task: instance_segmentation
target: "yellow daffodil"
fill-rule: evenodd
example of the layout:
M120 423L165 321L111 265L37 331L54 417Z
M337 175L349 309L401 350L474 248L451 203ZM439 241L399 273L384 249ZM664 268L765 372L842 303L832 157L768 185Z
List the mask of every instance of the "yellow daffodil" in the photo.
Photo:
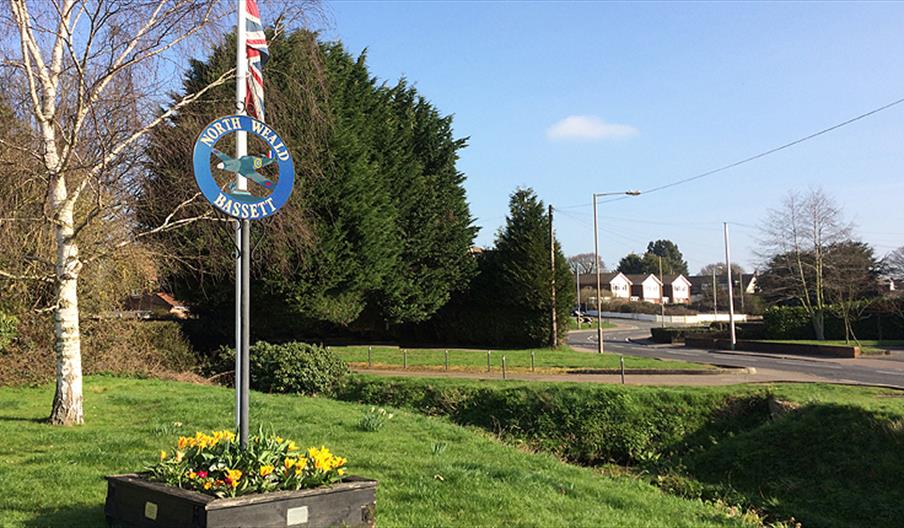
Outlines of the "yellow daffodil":
M288 469L292 467L297 463L297 459L293 458L286 458L284 461L284 465L286 469Z
M269 475L273 472L274 468L274 466L268 464L263 466L259 469L259 473L261 477L265 477Z
M166 459L167 458L167 454L166 451L161 450L160 453L160 460L162 461Z

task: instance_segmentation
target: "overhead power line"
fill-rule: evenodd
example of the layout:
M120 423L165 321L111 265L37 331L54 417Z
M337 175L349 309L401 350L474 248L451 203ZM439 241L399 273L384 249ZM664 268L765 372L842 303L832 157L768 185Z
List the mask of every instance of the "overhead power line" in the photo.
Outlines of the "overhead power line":
M898 105L904 102L904 98L900 98L891 102L831 126L784 144L720 167L695 175L641 191L640 195L645 195L687 183L713 175L762 158L810 140L861 120ZM598 202L603 203L618 201L627 198L626 195ZM583 204L568 207L570 208L587 207L591 204Z
M715 174L764 157L802 143L843 127L890 108L904 102L904 98L901 98L882 106L806 136L760 153L715 169L693 176L679 180L663 185L642 191L642 195L662 190L679 185Z

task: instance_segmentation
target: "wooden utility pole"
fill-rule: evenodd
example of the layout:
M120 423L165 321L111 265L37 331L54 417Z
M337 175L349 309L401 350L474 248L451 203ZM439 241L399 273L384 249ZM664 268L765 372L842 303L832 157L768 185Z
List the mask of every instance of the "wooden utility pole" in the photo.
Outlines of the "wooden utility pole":
M553 225L553 207L551 203L548 207L549 225L550 253L551 279L550 283L551 291L551 329L552 333L550 343L552 348L556 348L558 344L557 328L556 293L556 276L555 253L555 243Z

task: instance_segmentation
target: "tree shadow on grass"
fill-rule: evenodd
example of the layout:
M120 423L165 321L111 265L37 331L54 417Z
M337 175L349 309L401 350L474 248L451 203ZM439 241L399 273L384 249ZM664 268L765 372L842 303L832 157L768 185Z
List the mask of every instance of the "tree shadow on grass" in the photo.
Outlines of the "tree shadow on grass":
M26 422L40 424L45 424L49 423L49 418L45 417L40 418L36 418L13 416L0 416L0 422L6 421L11 422Z
M25 522L24 526L31 528L101 528L107 526L106 523L102 504L74 505L51 509L40 510L35 517Z
M900 527L904 514L904 487L899 483L904 470L904 420L899 416L868 411L858 407L830 404L808 405L738 434L721 437L718 442L702 450L685 456L683 460L690 475L703 483L727 487L747 497L751 503L763 507L780 518L794 517L807 526L840 527L869 525L875 527Z

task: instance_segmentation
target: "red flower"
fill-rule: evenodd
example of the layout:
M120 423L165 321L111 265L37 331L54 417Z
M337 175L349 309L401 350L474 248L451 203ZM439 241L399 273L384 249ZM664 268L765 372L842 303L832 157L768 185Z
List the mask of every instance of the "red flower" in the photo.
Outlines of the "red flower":
M201 471L197 471L197 476L203 479L208 477L208 473L207 471L199 470Z

